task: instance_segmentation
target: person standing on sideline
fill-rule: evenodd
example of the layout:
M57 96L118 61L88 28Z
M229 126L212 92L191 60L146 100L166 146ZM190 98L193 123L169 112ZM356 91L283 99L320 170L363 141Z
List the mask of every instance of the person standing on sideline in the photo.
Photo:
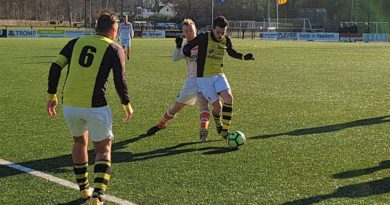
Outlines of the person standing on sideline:
M56 93L62 69L68 64L62 95L63 111L66 124L70 131L74 139L72 155L72 159L74 166L74 172L81 192L82 198L86 200L92 197L91 204L103 204L103 197L110 179L111 169L111 151L112 141L114 137L112 130L112 115L107 103L105 95L108 78L110 71L112 70L116 90L122 103L125 114L124 122L127 122L131 117L133 112L128 95L128 91L125 73L125 55L122 47L113 41L117 35L118 25L118 18L113 12L105 11L100 14L97 22L96 35L84 36L72 40L62 49L57 58L52 64L50 70L48 78L48 101L47 108L48 114L52 117L56 116L56 108L58 102ZM88 178L88 137L91 136L95 150L95 159L94 172L95 176L93 193L89 190L90 184Z
M128 23L128 17L129 16L125 15L122 17L122 21L119 26L119 39L120 43L124 49L125 50L126 58L128 59L130 58L131 48L131 40L133 39L134 35L134 30L132 25L129 21Z
M226 139L229 133L233 111L233 97L229 83L223 71L223 61L225 53L234 58L242 60L255 60L251 53L244 55L234 50L230 38L226 36L226 34L228 23L227 19L223 16L217 16L213 22L213 29L205 34L201 34L184 46L183 51L184 55L188 57L191 56L191 50L198 46L197 71L197 81L201 91L205 98L212 104L213 108L212 114L215 122L218 134ZM223 103L222 108L219 99L220 97Z
M190 51L191 53L189 57L184 57L182 50L183 46L194 39L197 34L197 30L194 22L190 19L185 19L182 23L183 30L183 34L186 40L184 43L182 37L177 37L175 41L176 47L172 55L173 60L176 61L183 59L187 60L186 61L187 69L187 79L175 101L167 110L158 124L147 131L147 135L152 135L162 129L166 128L167 122L175 117L177 113L181 110L186 106L193 106L196 102L198 100L200 108L200 129L199 133L201 142L205 142L208 134L208 127L210 115L210 112L208 108L208 102L203 96L199 89L196 78L197 69L196 58L197 60L198 50L196 46Z

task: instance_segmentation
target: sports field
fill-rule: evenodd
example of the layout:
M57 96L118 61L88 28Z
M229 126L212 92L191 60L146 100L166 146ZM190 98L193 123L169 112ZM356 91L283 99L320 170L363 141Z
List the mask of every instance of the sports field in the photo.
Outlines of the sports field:
M186 109L170 122L167 129L148 137L143 134L160 120L163 113L174 100L185 79L185 62L172 62L170 56L174 43L174 39L155 40L135 39L133 43L133 56L126 66L130 94L135 112L130 124L122 124L123 112L111 79L109 83L108 96L114 120L113 171L107 194L138 204L152 205L159 204L176 205L193 204L257 204L261 205L278 204L390 204L390 44L287 42L276 42L233 39L234 48L244 53L253 52L257 60L249 62L226 58L224 67L235 97L232 130L241 130L248 138L247 145L234 152L216 134L213 121L210 126L211 132L206 143L198 143L198 107ZM69 39L0 39L0 111L0 158L75 183L71 160L71 146L73 141L65 125L60 107L58 116L52 120L46 113L47 79L50 63ZM78 191L24 172L0 165L0 204L81 204ZM90 161L90 180L92 180L92 161ZM91 147L90 156L94 153Z

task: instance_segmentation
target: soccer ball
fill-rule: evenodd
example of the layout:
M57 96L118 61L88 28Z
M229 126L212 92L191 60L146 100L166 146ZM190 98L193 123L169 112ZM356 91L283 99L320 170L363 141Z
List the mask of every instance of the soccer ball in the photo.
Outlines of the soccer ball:
M240 131L236 131L229 133L229 135L227 137L228 146L233 149L237 149L240 146L245 144L246 142L246 138L244 134Z

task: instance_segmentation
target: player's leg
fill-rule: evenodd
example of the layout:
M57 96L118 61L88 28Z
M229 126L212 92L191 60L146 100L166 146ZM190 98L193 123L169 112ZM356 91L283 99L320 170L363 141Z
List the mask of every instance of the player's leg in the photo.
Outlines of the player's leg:
M103 196L107 188L111 175L111 151L113 135L112 130L112 119L111 112L107 106L100 108L94 108L90 116L87 120L87 125L89 129L90 134L95 150L95 158L94 173L95 177L94 182L94 190L92 196L92 202L98 204L103 203Z
M130 48L130 39L126 38L122 39L122 47L124 48L125 54L127 59L129 59L130 51L129 46Z
M208 106L208 102L205 98L202 93L198 93L198 99L200 110L200 132L199 130L200 140L203 142L205 142L207 138L208 134L208 127L209 123L210 113Z
M88 142L88 131L85 131L83 136L75 137L74 136L74 141L72 154L73 166L74 172L76 176L76 180L80 190L83 199L85 200L90 198L92 194L91 190L89 188L90 186L88 176L88 152L87 148Z
M219 78L216 76L211 76L213 77L209 77L197 78L197 80L198 86L206 100L211 103L211 104L213 108L212 113L215 124L217 131L218 134L220 134L222 129L222 124L220 120L222 107L221 107L219 99L215 86L216 80Z
M82 113L82 111L78 108L68 106L64 106L63 110L65 121L71 133L74 137L74 140L72 154L73 167L76 178L76 180L80 190L82 198L85 199L89 199L92 193L89 189L88 168L88 154L87 150L88 138L88 131L86 130L85 121L80 118Z
M222 100L222 109L221 118L222 126L221 137L226 138L229 132L229 130L231 123L233 112L233 96L231 91L230 86L225 76L226 75L219 75L215 85L217 92Z
M168 121L169 121L175 117L178 112L179 112L187 105L191 106L195 104L197 99L197 94L199 90L198 86L197 85L196 78L187 78L187 79L176 99L175 103L169 107L167 111L164 113L163 117L157 125L149 129L147 132L148 135L152 135L159 131L160 130L165 128Z
M160 128L166 127L166 123L177 116L175 115L187 105L182 103L176 102L174 104L170 106L164 114L163 118L160 121L158 125L159 129Z
M127 46L125 50L127 51L125 52L126 54L127 59L129 60L130 56L130 48Z
M221 115L222 109L221 102L218 100L217 100L212 103L213 110L212 111L213 119L215 123L216 129L218 134L220 135L222 131L223 126L222 128Z
M163 117L159 122L158 124L152 127L147 131L147 135L153 135L157 132L161 130L166 128L166 124L171 120L176 117L176 114L186 106L186 104L175 102L175 103L171 105L163 115Z
M220 92L220 97L222 98L223 102L221 119L222 125L223 126L221 134L225 139L227 135L228 135L233 113L233 97L231 93L230 89L225 91Z
M105 140L98 142L94 142L95 154L96 152L95 161L94 172L95 176L94 183L94 189L92 197L96 202L103 202L103 195L105 194L111 174L111 150L112 140L110 139L105 139Z
M72 153L72 158L73 162L79 164L88 162L88 155L87 151L88 139L88 131L86 130L82 136L74 136L74 141Z

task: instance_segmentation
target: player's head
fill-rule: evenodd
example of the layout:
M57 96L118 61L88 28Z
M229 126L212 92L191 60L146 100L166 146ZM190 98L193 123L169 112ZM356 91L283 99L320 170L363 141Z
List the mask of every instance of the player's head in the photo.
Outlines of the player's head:
M100 15L97 21L96 33L100 34L104 35L111 39L113 39L116 37L118 29L118 18L113 12L109 11L103 11Z
M128 21L128 17L129 16L126 15L122 16L122 20L123 22L127 22Z
M197 33L197 30L194 21L190 19L184 19L184 21L182 23L183 34L187 41L191 41L192 40L196 37Z
M213 22L213 33L215 38L220 41L221 40L222 40L226 33L227 29L228 23L227 19L223 16L219 16L215 18Z

